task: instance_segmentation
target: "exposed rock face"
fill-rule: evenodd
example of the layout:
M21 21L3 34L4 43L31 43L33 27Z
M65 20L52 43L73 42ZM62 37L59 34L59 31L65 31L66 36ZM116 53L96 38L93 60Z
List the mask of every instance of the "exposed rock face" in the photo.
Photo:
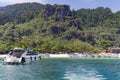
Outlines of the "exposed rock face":
M69 16L71 12L70 7L67 5L56 5L56 4L53 6L49 4L47 4L47 6L46 4L44 8L41 12L41 15L45 20L49 18L51 15L55 20L56 21L64 21L65 20L65 16Z
M68 15L70 11L70 7L67 5L57 5L59 6L55 5L56 9L55 14L60 17L68 16Z
M40 16L46 20L47 19L52 15L53 15L55 10L54 6L53 6L49 4L48 4L46 5L45 5L43 10L41 12Z

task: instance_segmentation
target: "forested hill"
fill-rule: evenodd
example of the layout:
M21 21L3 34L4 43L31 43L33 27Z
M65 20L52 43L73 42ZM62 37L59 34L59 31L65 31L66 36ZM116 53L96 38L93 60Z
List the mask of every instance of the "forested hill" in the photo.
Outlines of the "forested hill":
M5 7L0 7L0 24L5 24L7 22L15 22L16 20L16 23L23 23L27 21L29 21L35 17L35 13L40 10L43 6L42 4L36 3L25 3L21 4L9 5Z
M108 47L115 46L119 47L120 45L120 12L113 13L110 8L99 7L95 9L87 9L71 10L69 5L57 5L59 4L52 5L48 4L44 5L37 3L21 3L23 4L8 5L10 6L2 7L0 9L0 45L0 51L3 51L8 50L15 47L21 47L27 49L33 49L46 52L54 51L52 52L65 51L77 51L81 52L82 51L86 51L90 52L91 51L98 52L107 48Z

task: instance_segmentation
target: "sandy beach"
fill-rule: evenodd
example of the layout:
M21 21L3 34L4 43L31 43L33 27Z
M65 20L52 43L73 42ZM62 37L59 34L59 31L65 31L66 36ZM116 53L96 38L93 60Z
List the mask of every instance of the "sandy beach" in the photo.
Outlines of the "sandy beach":
M70 55L68 54L49 54L49 57L52 58L70 58Z
M2 55L4 54L0 55L0 58L2 58L6 57L6 54Z
M120 58L120 54L38 54L42 57L40 58L76 58L74 57L79 58ZM1 58L7 57L5 56L8 54L3 54L5 55L1 54L0 57Z
M40 54L41 58L120 58L120 54L103 54L99 53L101 54Z

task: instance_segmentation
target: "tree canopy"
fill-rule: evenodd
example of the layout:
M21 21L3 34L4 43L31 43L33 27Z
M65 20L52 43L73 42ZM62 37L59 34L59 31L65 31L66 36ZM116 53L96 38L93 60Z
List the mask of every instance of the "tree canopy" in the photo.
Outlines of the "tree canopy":
M21 47L27 49L32 49L45 52L49 52L54 51L52 52L66 51L70 52L71 51L75 51L79 52L86 51L91 52L91 51L95 52L99 52L99 51L108 47L115 46L120 47L120 11L113 13L110 8L99 7L95 9L87 9L71 10L69 5L57 5L59 4L52 5L48 4L44 5L37 3L23 3L21 4L17 4L11 5L4 7L0 7L0 43L1 43L0 47L0 51L3 51L8 50L15 47Z

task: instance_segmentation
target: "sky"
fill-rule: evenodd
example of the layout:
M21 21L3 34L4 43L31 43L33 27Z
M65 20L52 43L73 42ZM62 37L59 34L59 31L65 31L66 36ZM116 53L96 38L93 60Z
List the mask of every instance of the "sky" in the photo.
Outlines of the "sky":
M56 4L65 4L70 5L70 8L73 9L77 10L83 8L90 8L91 9L99 7L109 7L113 12L120 11L120 0L0 0L0 7L7 6L5 5L10 5L18 3L32 2L36 2L44 4L53 4L51 5Z

